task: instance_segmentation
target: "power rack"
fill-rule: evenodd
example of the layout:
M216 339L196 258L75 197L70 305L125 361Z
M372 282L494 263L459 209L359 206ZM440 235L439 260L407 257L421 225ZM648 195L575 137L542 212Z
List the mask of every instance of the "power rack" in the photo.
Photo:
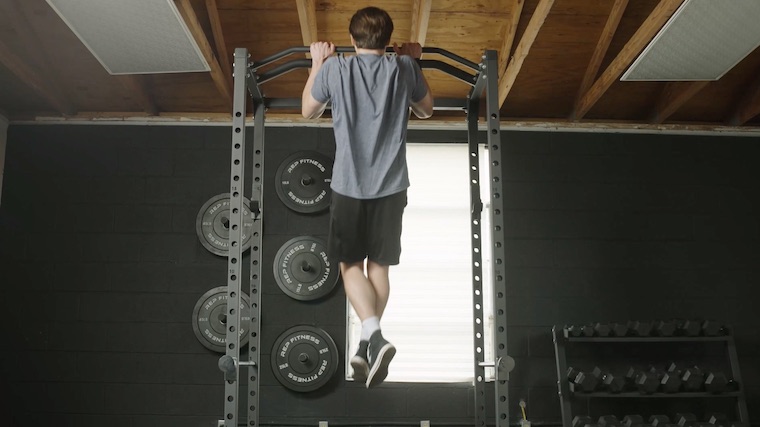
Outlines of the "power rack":
M236 48L234 56L234 86L230 186L230 226L227 285L228 308L225 355L220 358L219 367L225 374L224 419L219 422L226 427L242 425L254 427L259 426L259 393L261 284L262 272L263 175L265 146L265 116L268 109L301 109L301 98L265 98L260 85L296 69L311 67L311 59L291 60L261 73L257 73L261 68L293 54L309 52L309 47L293 47L252 64L247 48ZM438 70L470 85L471 89L465 99L436 98L434 110L458 110L466 112L470 174L472 267L474 355L474 389L475 427L483 427L487 423L485 397L486 367L495 367L495 426L500 427L509 425L508 373L514 362L507 354L506 305L503 218L501 147L498 90L498 64L496 51L486 50L479 65L443 49L424 47L423 54L443 56L459 64L462 68L437 60L417 60L421 68ZM479 144L478 140L480 107L484 99L486 110L485 119L490 168L489 173L492 204L491 215L493 299L494 315L494 363L485 362L485 346L481 246L481 216L483 204L480 198ZM247 360L240 360L240 318L239 307L241 295L243 212L245 164L245 144L247 95L252 100L254 125L250 200L253 219L250 241L250 273L247 286L251 308ZM247 420L238 424L240 367L247 367ZM353 47L336 47L338 55L355 52ZM389 47L386 52L394 54Z

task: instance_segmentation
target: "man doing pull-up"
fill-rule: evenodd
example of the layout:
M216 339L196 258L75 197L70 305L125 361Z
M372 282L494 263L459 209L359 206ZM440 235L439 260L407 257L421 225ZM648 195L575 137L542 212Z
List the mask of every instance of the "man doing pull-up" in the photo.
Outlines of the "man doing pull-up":
M399 264L402 217L407 201L406 191L409 186L405 143L410 108L418 118L429 118L433 112L433 99L426 81L416 61L421 55L421 46L417 43L394 44L395 56L384 55L393 31L393 23L387 12L374 6L356 11L350 22L349 31L356 55L348 57L332 57L336 47L330 42L316 42L311 45L312 69L302 94L302 115L307 118L319 118L330 101L336 147L331 187L332 191L328 247L329 257L339 262L346 295L362 322L361 338L358 351L351 361L355 381L364 381L367 388L380 384L388 375L388 366L396 351L395 347L382 336L380 322L390 294L389 266Z

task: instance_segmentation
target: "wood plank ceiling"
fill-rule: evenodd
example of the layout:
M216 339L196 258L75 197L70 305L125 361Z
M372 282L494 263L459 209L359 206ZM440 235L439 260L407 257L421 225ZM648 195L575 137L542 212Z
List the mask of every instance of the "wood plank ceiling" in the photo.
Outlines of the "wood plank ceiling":
M620 82L620 77L680 5L683 0L391 0L377 3L392 15L395 26L392 42L417 41L424 46L442 48L477 63L486 48L499 52L499 99L504 123L610 128L621 127L726 130L758 130L760 126L760 48L754 51L716 82ZM170 120L229 121L232 100L231 55L238 46L249 49L253 62L294 46L303 46L317 40L329 40L340 46L349 46L348 21L356 9L374 4L365 0L173 0L212 70L205 73L150 74L111 76L44 0L0 0L0 113L12 121ZM301 68L262 85L267 98L299 98L308 71ZM435 97L465 98L470 86L436 70L425 71ZM462 111L439 111L433 118L435 124L464 124ZM302 121L297 111L268 111L268 120L291 122ZM427 54L425 59L451 60Z

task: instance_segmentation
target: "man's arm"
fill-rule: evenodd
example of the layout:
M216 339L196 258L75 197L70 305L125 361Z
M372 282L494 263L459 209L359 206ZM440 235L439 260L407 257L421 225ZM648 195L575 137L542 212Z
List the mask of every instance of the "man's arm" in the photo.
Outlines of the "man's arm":
M427 89L427 93L420 101L411 103L411 107L412 111L418 118L425 119L431 117L433 114L433 110L434 104L432 95L428 84L423 74L422 79Z
M420 77L426 88L426 94L420 101L410 103L412 112L419 118L424 119L431 117L433 113L433 108L434 104L432 95L428 83L420 69ZM416 59L421 59L422 48L419 43L403 43L401 47L394 43L393 48L397 55L408 55Z
M322 115L327 104L320 102L313 97L311 93L316 77L324 62L328 58L334 53L335 49L334 44L327 42L316 42L311 44L310 51L312 58L312 68L304 88L302 95L302 114L304 118L311 119L316 119Z

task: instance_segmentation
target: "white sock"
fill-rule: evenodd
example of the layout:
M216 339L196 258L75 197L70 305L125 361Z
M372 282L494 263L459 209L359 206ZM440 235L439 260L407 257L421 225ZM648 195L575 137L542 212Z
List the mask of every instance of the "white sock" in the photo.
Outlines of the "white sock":
M379 318L375 316L362 320L362 325L361 338L359 339L367 341L374 332L380 330Z

